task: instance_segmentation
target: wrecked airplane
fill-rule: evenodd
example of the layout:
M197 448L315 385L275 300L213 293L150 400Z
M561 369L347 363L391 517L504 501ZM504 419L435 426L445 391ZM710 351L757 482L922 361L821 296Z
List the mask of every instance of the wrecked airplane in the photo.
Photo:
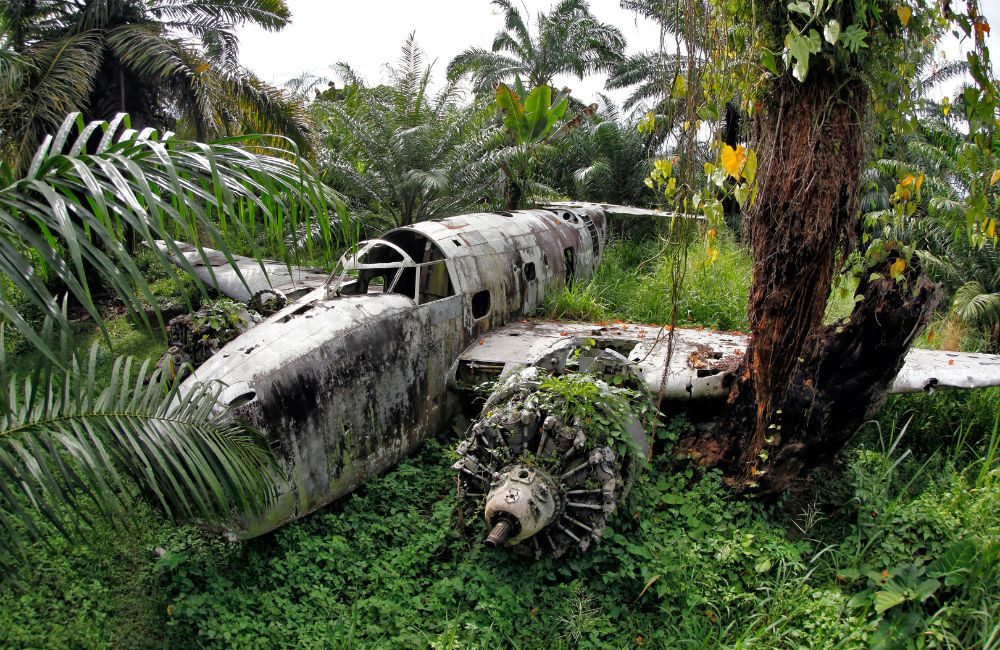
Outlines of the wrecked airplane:
M333 275L191 248L171 250L205 282L232 298L248 303L265 295L288 297L285 306L224 346L184 382L188 389L198 382L222 381L220 401L267 436L285 471L274 506L260 518L234 518L228 532L237 538L257 536L312 512L349 493L414 451L427 437L443 430L471 402L475 388L494 381L496 387L457 450L461 498L479 508L489 527L487 546L513 546L533 556L587 548L602 535L607 520L630 485L648 441L640 414L657 395L679 400L702 400L724 396L730 371L736 368L746 343L742 334L688 329L675 330L669 363L665 329L646 325L570 324L528 321L550 293L590 275L602 261L609 215L659 214L651 211L596 204L559 203L532 210L470 214L414 224L361 243L342 258ZM623 425L635 444L623 451L599 425L555 418L535 396L545 376L584 370L597 391L606 392L623 379L651 401L636 405ZM1000 356L912 350L892 389L897 392L1000 385Z

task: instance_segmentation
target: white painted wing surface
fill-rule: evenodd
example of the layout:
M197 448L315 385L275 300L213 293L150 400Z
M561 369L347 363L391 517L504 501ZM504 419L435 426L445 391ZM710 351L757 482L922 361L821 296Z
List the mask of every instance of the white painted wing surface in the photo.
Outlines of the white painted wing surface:
M458 369L482 367L503 368L505 373L524 365L553 365L553 359L564 358L574 349L594 343L596 348L613 347L635 363L651 394L663 393L667 399L723 398L728 392L726 377L739 366L745 352L747 336L738 332L722 332L706 329L676 329L669 367L664 373L668 352L667 330L654 325L616 323L610 324L521 321L494 330L465 350L459 358ZM907 393L945 387L966 389L1000 386L1000 355L911 349L890 390L894 393Z
M281 291L291 302L313 289L323 286L329 275L317 269L289 267L283 263L270 260L257 261L253 258L236 255L231 256L239 270L239 275L222 252L208 248L203 248L204 258L193 245L177 242L180 253L192 266L198 279L234 300L247 303L257 291L268 289ZM163 241L157 241L156 245L164 254L171 254Z

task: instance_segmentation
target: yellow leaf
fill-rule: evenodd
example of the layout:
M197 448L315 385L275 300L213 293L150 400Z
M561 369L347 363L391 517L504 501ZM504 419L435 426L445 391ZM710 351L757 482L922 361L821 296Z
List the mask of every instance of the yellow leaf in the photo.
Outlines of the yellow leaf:
M893 280L906 270L906 262L902 258L898 258L890 267L890 276Z
M987 225L985 229L986 235L992 239L996 239L996 220L993 218L989 218Z
M1000 169L996 169L993 173L991 177L990 185L992 186L996 184L1000 178Z
M908 24L912 13L912 9L904 5L899 5L896 10L900 20L905 28Z
M723 147L721 154L722 163L727 172L736 180L740 180L742 170L747 160L747 154L745 148L740 144L735 150L728 144Z
M914 177L912 174L908 175L902 180L900 184L904 187L908 186L914 182Z
M918 192L921 190L923 182L924 182L925 176L926 175L922 174L920 176L916 178L915 185Z

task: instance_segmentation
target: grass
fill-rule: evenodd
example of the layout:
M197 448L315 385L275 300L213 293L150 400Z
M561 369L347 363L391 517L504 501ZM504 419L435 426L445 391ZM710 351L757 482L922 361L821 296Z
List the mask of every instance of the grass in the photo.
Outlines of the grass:
M664 648L1000 647L1000 420L1000 390L892 396L835 464L775 504L729 499L718 477L659 456L648 467L600 545L587 555L532 562L483 549L484 524L457 518L449 440L431 440L415 457L325 510L249 543L228 544L195 528L167 526L154 510L143 510L137 527L121 532L98 524L85 544L70 544L57 538L35 545L20 572L0 585L0 647L39 647L574 648L639 647ZM660 323L669 312L664 264L652 261L656 244L609 246L604 266L595 280L551 302L552 312L584 319L626 319ZM742 328L749 260L732 242L724 242L718 261L708 266L700 253L691 256L683 311L685 324ZM122 325L115 341L141 351L145 345ZM674 439L690 427L681 416L661 434Z
M668 247L656 240L638 241L613 241L607 246L601 266L590 282L577 284L569 289L550 298L545 308L551 318L597 321L616 320L661 324L670 322L672 299L669 254L676 254L676 248ZM679 325L702 326L726 330L743 330L747 328L746 307L752 263L747 252L728 238L720 239L720 255L713 261L707 256L703 247L696 242L689 249L686 278L681 290L678 305Z

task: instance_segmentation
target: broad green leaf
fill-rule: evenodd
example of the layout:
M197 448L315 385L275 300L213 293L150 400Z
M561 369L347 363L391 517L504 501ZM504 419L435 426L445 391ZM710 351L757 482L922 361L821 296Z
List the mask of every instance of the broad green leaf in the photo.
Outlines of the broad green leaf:
M741 208L746 207L746 202L750 195L750 191L747 185L744 184L737 187L734 191L734 195L738 202Z
M789 3L787 6L788 10L794 12L811 17L813 12L811 5L803 0Z
M794 32L788 35L788 50L792 60L792 72L794 77L801 82L804 82L808 74L810 53L812 45L811 41L797 32Z
M822 45L822 39L819 33L816 29L810 29L808 34L809 48L810 53L814 54L820 52Z
M940 586L940 582L935 579L926 579L918 584L913 590L914 597L921 602L925 601L933 595L937 591Z
M824 28L824 37L826 41L832 45L836 44L839 38L841 29L839 22L835 19L831 19Z
M770 50L764 49L761 54L762 64L768 71L775 75L779 75L774 54Z
M524 115L524 109L519 96L503 83L497 85L496 94L496 102L498 106L504 113L504 122L506 127L521 141L526 137L527 131L527 124Z
M943 552L928 566L927 575L936 578L944 578L945 584L949 586L955 586L963 584L966 580L970 572L976 566L976 546L972 541L962 540L951 545Z
M906 601L905 593L889 589L891 590L883 590L876 592L874 605L876 613L881 614L890 609Z

